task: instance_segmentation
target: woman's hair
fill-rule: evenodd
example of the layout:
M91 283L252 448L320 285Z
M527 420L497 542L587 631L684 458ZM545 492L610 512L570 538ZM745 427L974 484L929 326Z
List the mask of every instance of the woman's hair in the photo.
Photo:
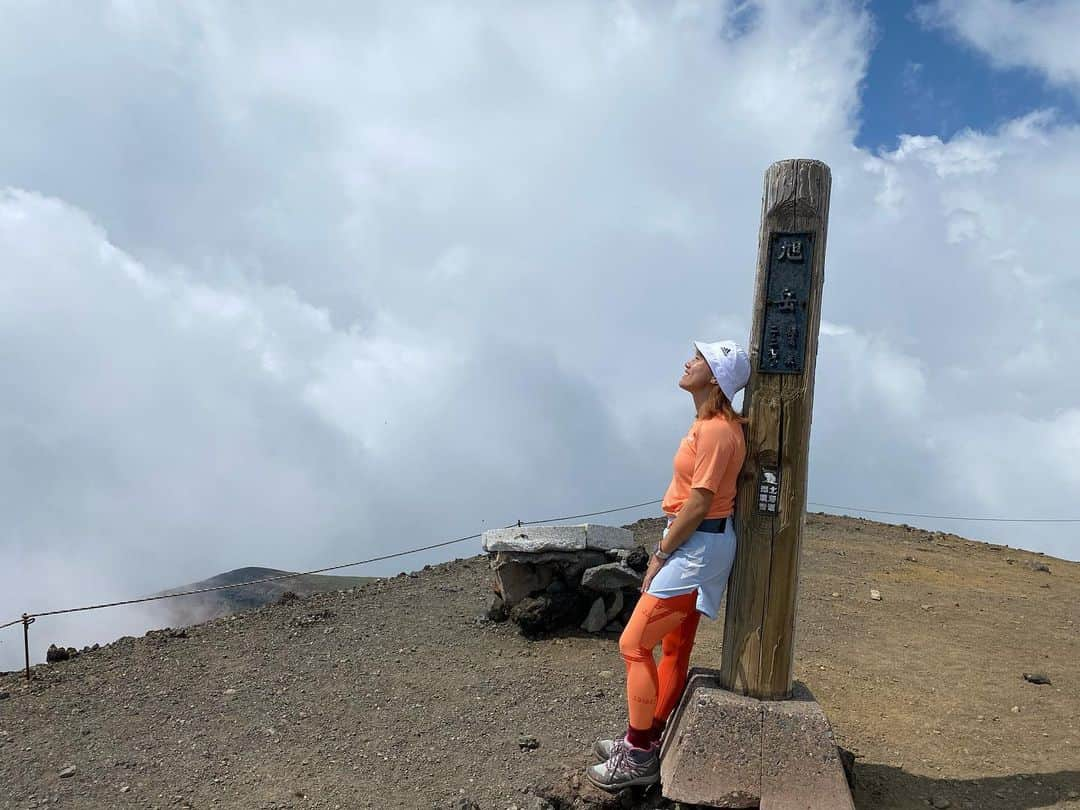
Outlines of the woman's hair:
M700 419L708 419L718 415L740 425L748 425L749 419L736 413L728 398L721 388L717 385L713 394L703 405L697 416Z

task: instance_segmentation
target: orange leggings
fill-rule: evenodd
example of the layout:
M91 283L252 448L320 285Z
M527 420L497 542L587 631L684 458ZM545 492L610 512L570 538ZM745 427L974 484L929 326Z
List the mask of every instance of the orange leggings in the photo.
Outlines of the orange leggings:
M629 724L631 728L643 731L648 730L656 723L665 723L678 701L685 686L690 656L700 616L696 608L697 591L668 598L660 598L643 593L619 641L620 651L626 665ZM653 650L662 640L662 655L658 668L653 657Z

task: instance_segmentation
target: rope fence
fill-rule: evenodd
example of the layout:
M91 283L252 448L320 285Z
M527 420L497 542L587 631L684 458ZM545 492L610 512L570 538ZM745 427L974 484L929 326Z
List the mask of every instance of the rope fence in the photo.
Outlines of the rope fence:
M20 624L24 630L25 670L27 681L31 678L29 661L28 628L38 618L142 603L231 589L323 573L386 560L456 544L481 537L481 532L470 535L407 550L301 572L296 572L242 582L151 596L70 608L22 614L20 618L0 625L0 630ZM658 504L662 501L658 499L593 512L527 521L519 520L502 528L554 522L603 515Z
M0 630L20 624L24 627L24 645L26 661L26 678L30 680L30 670L28 644L28 627L38 618L136 604L237 588L317 574L378 562L456 544L481 537L481 532L470 535L415 548L352 562L236 583L71 608L22 614L20 618L0 624ZM1007 518L934 515L898 512L826 504L808 501L806 505L859 512L896 516L973 521L1036 523L1080 523L1080 518ZM550 523L609 514L662 503L659 499L618 507L586 513L512 523L502 528Z

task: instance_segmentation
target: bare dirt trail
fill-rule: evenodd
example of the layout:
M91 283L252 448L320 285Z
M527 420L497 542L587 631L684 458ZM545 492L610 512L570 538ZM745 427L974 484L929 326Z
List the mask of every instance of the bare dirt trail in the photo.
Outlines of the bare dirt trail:
M623 671L616 640L569 633L538 641L525 640L511 625L480 621L491 591L486 558L475 556L339 593L328 593L189 628L183 638L161 634L119 642L66 663L37 667L30 686L13 673L0 679L0 783L0 810L37 807L100 808L469 808L540 808L545 795L556 807L607 808L627 806L580 781L593 739L624 727ZM957 538L848 518L809 515L804 541L795 670L824 707L842 745L857 754L855 803L862 810L929 807L994 808L1080 807L1080 565ZM723 622L703 622L692 664L718 664ZM632 526L641 542L656 540L660 522L644 521ZM1021 675L1038 671L1050 677L1050 685L1031 684Z

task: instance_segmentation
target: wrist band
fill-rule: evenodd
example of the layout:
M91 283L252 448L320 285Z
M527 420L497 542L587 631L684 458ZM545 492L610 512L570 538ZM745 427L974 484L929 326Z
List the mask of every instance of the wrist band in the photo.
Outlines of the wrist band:
M654 556L661 560L666 560L670 558L673 554L663 552L661 548L659 542L653 552Z

